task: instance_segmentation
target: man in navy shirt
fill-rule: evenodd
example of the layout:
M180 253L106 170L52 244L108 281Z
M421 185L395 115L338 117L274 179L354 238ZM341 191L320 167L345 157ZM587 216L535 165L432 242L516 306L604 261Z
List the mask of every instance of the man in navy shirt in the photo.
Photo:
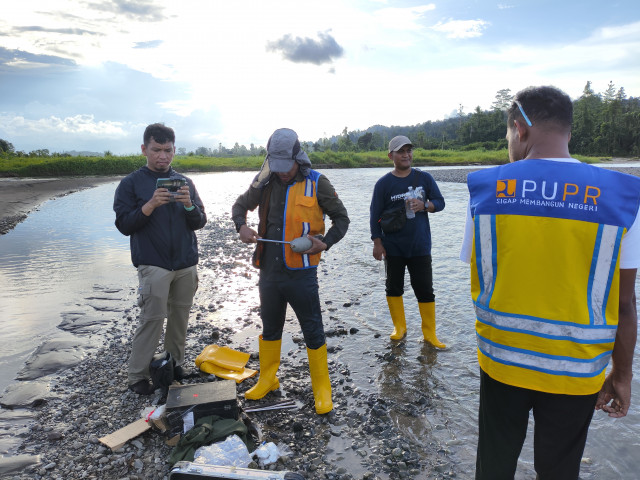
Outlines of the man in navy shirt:
M445 202L433 177L427 173L411 167L413 145L406 136L395 136L389 143L388 157L393 161L394 169L378 180L374 188L370 209L370 223L371 237L374 243L373 255L376 260L384 259L386 274L386 297L394 327L393 333L389 336L393 340L402 340L406 334L406 324L403 300L405 268L409 271L412 287L417 298L422 322L422 330L425 341L438 348L443 348L447 346L439 341L435 332L435 298L433 288L431 258L431 235L428 214L444 210ZM380 222L382 212L396 206L400 208L406 203L406 207L415 213L414 218L407 218L405 225L400 230L390 233L383 232ZM407 198L410 187L417 193L416 198Z

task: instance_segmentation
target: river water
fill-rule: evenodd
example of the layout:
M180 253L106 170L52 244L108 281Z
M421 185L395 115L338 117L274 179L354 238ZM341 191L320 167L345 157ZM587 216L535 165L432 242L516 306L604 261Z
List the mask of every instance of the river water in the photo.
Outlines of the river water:
M447 446L457 478L472 478L474 469L479 376L475 349L474 316L469 293L469 267L458 259L466 211L467 193L465 184L438 182L447 204L445 210L432 216L434 286L436 293L438 336L450 348L437 352L421 343L418 305L409 289L404 299L409 333L405 342L392 350L398 357L393 363L378 360L391 349L388 335L392 329L384 293L384 268L372 258L368 222L368 209L373 185L388 169L326 170L352 218L348 235L325 255L319 271L321 301L325 306L325 325L330 327L335 314L347 328L357 327L358 333L339 340L345 344L335 354L342 363L349 365L354 385L364 392L374 392L403 404L412 392L434 391L442 400L432 417L397 416L393 419L404 434L428 443L432 437ZM118 309L100 308L100 300L108 297L109 292L129 292L136 287L136 272L130 263L128 240L113 227L112 199L117 183L113 182L47 202L9 233L0 237L0 384L0 392L10 385L26 360L43 341L64 334L56 328L64 317L89 308L92 315L109 318ZM622 419L610 419L600 411L595 414L584 456L581 478L602 480L636 478L640 467L640 383L636 375L630 415ZM200 295L207 296L207 288L213 284L225 295L225 320L216 315L211 322L225 321L258 303L254 276L233 276L235 258L228 251L203 252ZM253 173L192 174L211 220L230 223L229 212L234 199L249 185ZM520 462L517 479L535 479L530 432ZM211 255L230 266L231 276L217 279L206 256ZM238 328L238 340L256 335ZM288 322L287 331L298 331L296 323ZM633 365L638 372L640 365L637 355ZM88 337L92 341L100 344L100 336ZM283 349L291 341L284 338ZM255 222L255 211L249 220Z

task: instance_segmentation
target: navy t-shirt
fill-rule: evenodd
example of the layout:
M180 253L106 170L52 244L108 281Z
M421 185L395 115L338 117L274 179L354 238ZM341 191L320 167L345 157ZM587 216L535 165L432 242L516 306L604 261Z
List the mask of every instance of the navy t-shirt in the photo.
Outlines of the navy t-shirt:
M379 221L382 211L403 203L410 186L414 186L414 190L421 191L420 200L426 203L428 199L435 205L435 211L444 210L445 202L433 177L426 172L413 168L411 174L403 178L397 177L390 172L379 179L375 185L370 208L370 226L372 239L381 238L387 255L406 257L422 256L431 254L431 238L429 221L427 211L417 212L415 218L407 220L406 224L400 231L389 234L384 234L380 227Z

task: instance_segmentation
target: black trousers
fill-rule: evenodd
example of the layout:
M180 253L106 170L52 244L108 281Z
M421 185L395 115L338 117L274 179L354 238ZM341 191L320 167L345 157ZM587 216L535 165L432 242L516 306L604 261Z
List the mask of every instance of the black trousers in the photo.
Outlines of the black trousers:
M259 282L259 290L261 305L261 317L263 325L263 339L268 341L281 340L285 322L287 303L291 306L296 315L302 330L306 345L310 349L314 350L321 347L326 342L322 319L316 268L307 269L281 273L271 272L261 272Z
M535 424L534 429L534 466L539 480L578 480L580 464L586 442L588 430L593 416L597 395L569 395L553 394L515 387L496 381L481 370L479 421L479 435L476 466L476 480L513 480L518 460L527 432L529 412L533 411Z
M411 285L416 296L418 302L423 303L435 302L435 298L433 289L432 272L432 263L430 255L406 258L393 256L387 256L385 259L386 281L386 296L402 296L404 292L404 288L405 268L408 268Z

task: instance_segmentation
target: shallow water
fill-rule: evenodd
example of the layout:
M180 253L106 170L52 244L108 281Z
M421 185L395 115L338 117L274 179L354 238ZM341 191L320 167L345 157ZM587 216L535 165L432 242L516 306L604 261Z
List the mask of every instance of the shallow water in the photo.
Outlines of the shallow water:
M444 211L431 216L433 239L433 263L439 338L450 347L444 351L435 351L420 342L420 323L417 303L409 288L405 297L408 331L407 340L392 348L388 338L391 326L384 294L384 268L372 258L368 224L368 208L373 185L388 169L328 170L326 173L348 209L352 224L346 237L326 254L318 272L326 327L358 328L357 334L339 338L343 348L332 355L349 368L354 389L378 394L408 407L396 411L394 421L405 436L427 442L435 439L447 446L448 457L458 478L471 478L474 470L478 379L474 331L474 316L469 295L468 266L458 260L467 200L466 186L454 183L439 183L447 204ZM0 238L0 352L0 391L10 384L27 357L46 339L62 334L56 327L64 317L75 313L104 318L120 317L136 284L135 270L130 263L128 240L113 227L112 200L116 182L47 202L9 233ZM597 411L592 424L581 479L635 478L640 465L640 387L636 376L631 413L624 419L614 420ZM247 274L244 261L240 264L228 249L209 249L203 240L200 296L207 299L215 288L224 306L206 317L211 322L237 328L237 342L255 342L255 329L242 329L242 317L258 304L255 272ZM192 175L211 219L228 222L231 205L252 179L253 173L229 173ZM516 479L534 479L530 442L526 442ZM418 417L411 414L410 404L422 401L426 392L438 398L430 415ZM295 321L288 322L283 348L294 348L290 336L300 331ZM225 277L212 268L212 260L228 267ZM392 359L382 360L384 354L394 354ZM101 337L88 335L98 343ZM253 212L249 221L257 221ZM345 450L336 444L335 451ZM636 356L636 372L640 366Z
M26 359L40 343L54 335L63 335L55 328L66 314L77 313L98 316L103 315L98 299L113 289L127 288L136 272L130 264L127 239L116 231L108 211L109 197L113 199L114 183L98 187L48 201L10 232L0 238L0 317L2 321L0 325L0 390L4 390ZM87 308L86 303L92 303L94 307Z

